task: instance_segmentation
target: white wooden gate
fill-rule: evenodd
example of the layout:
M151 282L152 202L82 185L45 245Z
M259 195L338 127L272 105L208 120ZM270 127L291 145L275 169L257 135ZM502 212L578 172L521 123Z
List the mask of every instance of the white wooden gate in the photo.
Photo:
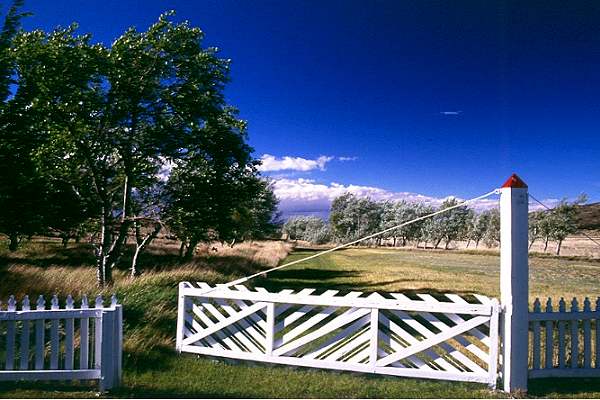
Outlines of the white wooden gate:
M499 307L497 300L478 295L471 301L457 295L447 294L440 299L424 293L413 299L398 293L372 293L352 292L342 295L335 289L316 294L315 289L283 290L275 294L260 287L252 290L240 285L229 288L219 287L207 293L211 286L205 283L191 284L183 281L179 287L179 300L177 334L177 351L221 357L291 365L401 376L487 383L491 387L495 387L497 378L498 328Z

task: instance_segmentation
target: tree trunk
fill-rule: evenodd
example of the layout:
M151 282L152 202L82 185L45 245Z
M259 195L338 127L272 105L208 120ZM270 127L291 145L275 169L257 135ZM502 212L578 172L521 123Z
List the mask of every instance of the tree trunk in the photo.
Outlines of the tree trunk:
M182 258L183 258L185 250L186 250L186 241L183 241L182 239L181 245L179 249L179 257Z
M556 251L556 255L560 255L560 253L562 245L562 240L558 240L557 242Z
M136 247L134 255L132 259L131 270L131 277L136 277L141 273L137 268L137 262L139 254L155 239L162 228L162 226L160 223L156 223L154 230L142 240L141 236L139 224L135 223L136 231Z
M393 247L396 247L397 238L394 236L393 239Z
M479 239L475 241L475 249L477 249L480 241Z
M67 234L63 234L61 235L62 241L62 247L66 249L68 246L68 242L70 238L71 237Z
M17 250L19 245L19 239L17 234L15 233L11 233L9 236L9 250L12 252Z
M451 241L449 240L448 239L445 243L445 248L443 249L447 250L449 249L449 245Z
M198 246L199 241L195 240L191 240L185 252L184 260L190 260L193 258L195 251L197 244Z
M536 240L535 238L531 240L529 246L528 245L528 250L532 250L531 249Z
M440 242L441 244L442 239L439 239L435 242L434 249L438 249Z
M466 246L467 250L470 244L471 240L471 239L468 239Z
M548 251L547 250L549 239L549 238L547 235L545 238L544 248L544 252Z

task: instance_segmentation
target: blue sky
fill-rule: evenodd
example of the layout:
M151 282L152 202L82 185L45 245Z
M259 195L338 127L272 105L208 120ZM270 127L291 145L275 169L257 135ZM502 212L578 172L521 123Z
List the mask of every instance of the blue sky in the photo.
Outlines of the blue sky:
M265 173L273 177L284 207L319 211L334 194L347 189L376 198L414 193L434 198L454 195L464 198L474 197L500 185L513 171L521 175L537 198L552 199L587 193L593 202L600 199L600 2L530 1L526 2L340 1L111 1L38 1L28 1L25 8L35 14L24 22L25 28L47 29L77 21L81 32L91 32L95 40L109 44L131 24L143 30L164 10L177 10L176 20L186 19L206 32L205 45L220 47L222 57L233 59L231 81L227 89L227 100L241 110L241 116L249 122L249 137L257 158L268 154Z

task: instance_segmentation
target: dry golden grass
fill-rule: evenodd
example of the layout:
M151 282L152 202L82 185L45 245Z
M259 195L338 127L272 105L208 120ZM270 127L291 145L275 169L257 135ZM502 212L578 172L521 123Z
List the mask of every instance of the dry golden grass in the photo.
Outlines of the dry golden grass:
M499 255L491 252L470 253L457 251L409 250L366 248L358 249L354 248L329 254L271 274L261 284L274 288L295 287L339 288L352 290L402 292L437 293L477 293L499 298ZM600 295L600 261L551 257L540 257L533 254L530 258L530 299L552 297L557 300L561 297L568 299L576 297L581 301L587 296L595 298ZM315 251L295 251L286 262L313 254Z
M183 262L177 257L178 245L173 241L162 240L151 246L141 259L139 267L143 272L141 276L131 279L126 268L127 256L123 259L124 269L113 270L114 285L100 292L97 286L91 249L86 245L73 245L67 249L62 249L56 240L38 238L15 253L0 252L0 275L2 279L0 286L0 300L14 294L18 299L27 294L31 297L39 294L64 296L70 294L77 298L85 294L116 292L133 284L144 285L167 278L172 281L191 280L201 280L209 282L221 282L225 279L233 279L276 265L292 251L292 244L279 241L247 242L231 247L218 244L206 245L200 248L197 256L189 262Z

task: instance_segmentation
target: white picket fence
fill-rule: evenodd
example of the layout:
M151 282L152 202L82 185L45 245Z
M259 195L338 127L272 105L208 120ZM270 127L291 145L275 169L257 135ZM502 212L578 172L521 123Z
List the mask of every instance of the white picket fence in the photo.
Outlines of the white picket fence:
M552 377L600 377L600 297L596 300L594 312L589 298L583 301L583 310L580 309L577 299L572 299L569 312L566 303L562 297L558 305L558 312L554 308L551 299L547 301L543 312L540 301L536 299L533 312L529 313L532 349L531 354L531 363L532 367L529 372L529 377L533 378Z
M181 352L289 365L364 372L400 376L487 383L491 387L495 387L497 377L498 321L499 308L497 300L479 296L470 301L457 295L448 294L439 300L428 294L420 294L416 300L395 292L387 294L352 292L341 296L336 289L315 295L315 289L283 290L275 294L260 287L252 290L240 285L229 288L219 287L207 293L211 286L202 282L195 286L183 281L179 287L179 298L177 336L177 349Z
M78 309L70 295L66 299L64 308L60 308L57 296L51 298L50 309L46 309L46 300L40 295L33 310L28 297L24 297L19 311L15 299L12 295L8 301L6 309L0 304L0 338L4 338L4 346L0 348L0 354L4 353L4 357L0 357L0 381L41 380L99 380L100 390L112 389L120 381L122 372L122 306L117 304L116 297L112 297L110 306L104 307L102 296L96 297L94 306L89 307L87 298L83 297Z

